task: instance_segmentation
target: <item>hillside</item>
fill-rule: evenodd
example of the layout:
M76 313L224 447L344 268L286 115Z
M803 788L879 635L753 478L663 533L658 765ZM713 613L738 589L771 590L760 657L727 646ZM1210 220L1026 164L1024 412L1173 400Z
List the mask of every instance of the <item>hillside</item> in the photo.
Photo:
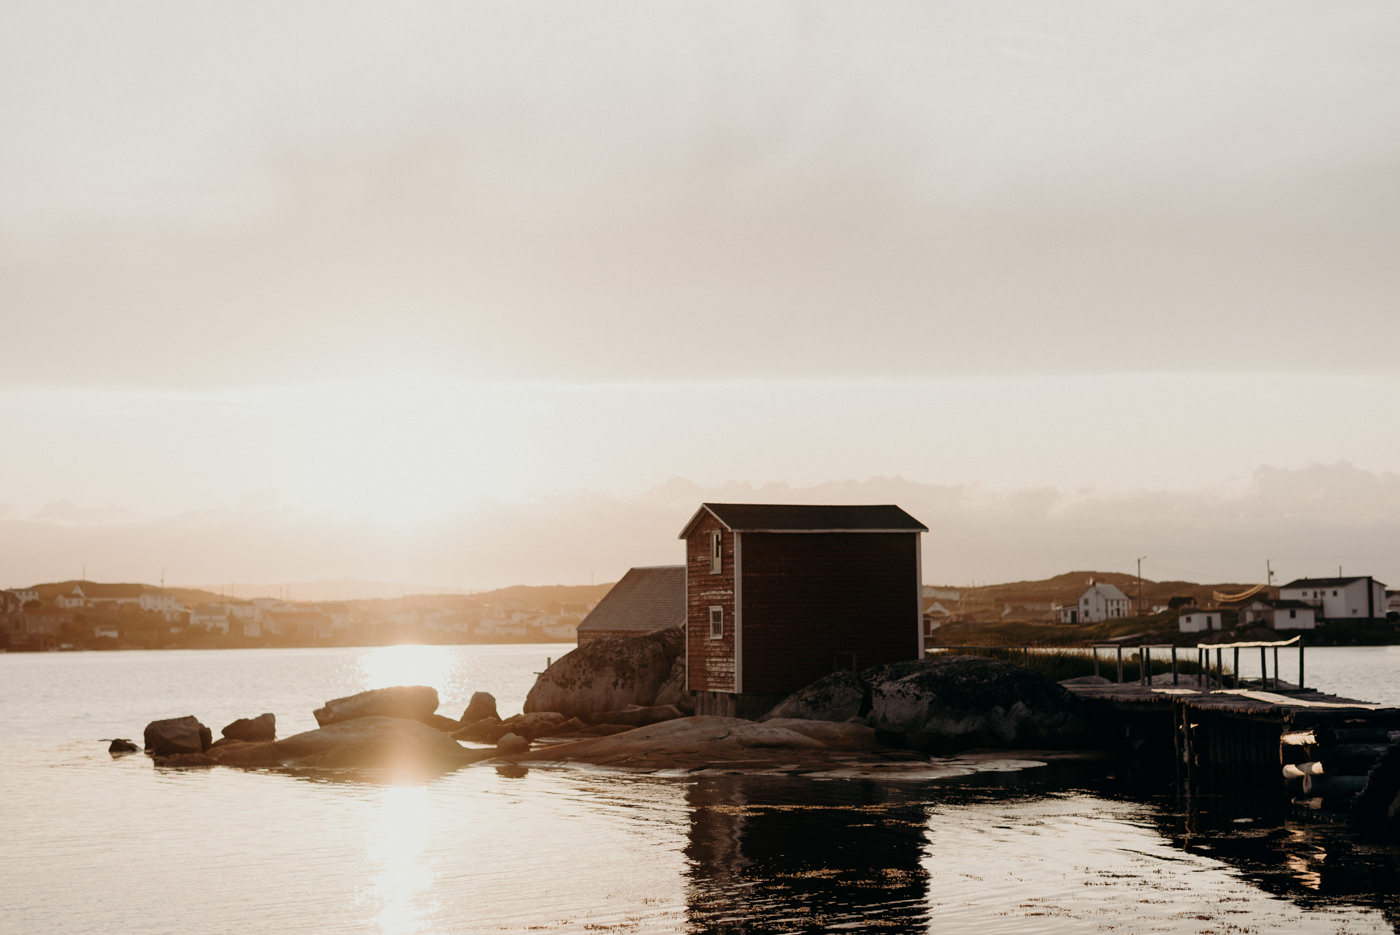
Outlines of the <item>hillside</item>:
M1145 578L1140 583L1135 575L1115 572L1072 571L1041 580L1021 581L968 588L951 588L961 592L961 600L941 602L959 620L991 622L1005 620L1029 621L1049 618L1052 607L1075 602L1092 581L1115 585L1135 603L1141 595L1143 612L1149 612L1154 606L1165 605L1174 597L1188 597L1199 603L1209 602L1215 590L1235 592L1251 586L1237 583L1204 584L1182 581L1155 581Z

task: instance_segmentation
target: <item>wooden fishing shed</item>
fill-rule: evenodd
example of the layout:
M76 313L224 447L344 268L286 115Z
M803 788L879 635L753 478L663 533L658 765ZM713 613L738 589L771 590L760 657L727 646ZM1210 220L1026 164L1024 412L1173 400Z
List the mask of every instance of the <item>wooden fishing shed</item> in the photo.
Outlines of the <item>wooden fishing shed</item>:
M699 714L757 717L789 693L839 669L854 669L922 657L920 535L928 529L896 505L799 505L702 503L679 535L686 543L687 680Z

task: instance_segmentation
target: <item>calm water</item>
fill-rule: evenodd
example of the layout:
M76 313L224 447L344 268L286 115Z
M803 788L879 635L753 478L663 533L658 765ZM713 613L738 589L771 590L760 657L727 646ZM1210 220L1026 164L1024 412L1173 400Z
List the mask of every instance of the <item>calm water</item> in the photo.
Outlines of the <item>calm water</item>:
M535 672L568 646L524 646L0 655L0 932L303 933L790 931L1167 932L1386 932L1400 923L1396 850L1360 845L1325 829L1294 827L1201 833L1166 800L1117 793L1114 778L1060 766L934 782L814 781L769 777L667 779L579 769L533 769L521 777L478 765L427 783L397 785L228 770L157 771L143 755L110 759L103 738L139 736L149 719L193 713L213 728L270 709L283 736L316 726L310 712L325 699L385 684L432 683L454 717L476 689L493 691L504 714L517 711ZM1400 705L1400 648L1309 650L1308 682L1344 694Z

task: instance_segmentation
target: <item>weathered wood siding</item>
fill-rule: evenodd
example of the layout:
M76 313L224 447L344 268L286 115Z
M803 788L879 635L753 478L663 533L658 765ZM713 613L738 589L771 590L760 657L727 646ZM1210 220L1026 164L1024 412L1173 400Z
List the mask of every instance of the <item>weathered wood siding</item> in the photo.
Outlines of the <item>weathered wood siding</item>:
M687 589L687 658L689 689L695 691L735 691L735 605L734 582L734 535L726 531L714 517L706 515L693 529L686 541ZM723 560L720 574L711 573L710 532L716 530L723 534ZM723 639L710 639L710 609L713 605L724 608L725 625Z
M853 662L859 668L918 657L921 620L917 563L917 533L742 533L743 689L748 694L792 691Z

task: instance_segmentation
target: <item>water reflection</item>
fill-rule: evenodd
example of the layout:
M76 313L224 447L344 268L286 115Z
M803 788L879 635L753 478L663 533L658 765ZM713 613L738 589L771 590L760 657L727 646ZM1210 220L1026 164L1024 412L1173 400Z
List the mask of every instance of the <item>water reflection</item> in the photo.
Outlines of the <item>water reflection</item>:
M433 898L434 866L426 852L434 819L428 788L423 785L389 785L379 789L375 804L377 816L368 836L366 854L370 881L359 900L374 920L376 930L384 935L413 935L427 931L428 911Z
M927 920L927 874L922 866L925 814L921 801L897 785L857 781L825 783L774 778L726 776L699 780L687 792L690 813L687 902L689 927L696 932L786 932L874 926L891 930L922 930Z
M976 930L982 935L1050 928L1060 932L1207 931L1383 932L1400 927L1400 847L1363 844L1342 829L1216 816L1208 834L1175 797L1119 784L1114 775L1078 766L920 783L860 781L825 782L787 777L730 776L698 779L685 793L689 814L686 884L686 918L692 932L781 932L876 928L894 931Z

